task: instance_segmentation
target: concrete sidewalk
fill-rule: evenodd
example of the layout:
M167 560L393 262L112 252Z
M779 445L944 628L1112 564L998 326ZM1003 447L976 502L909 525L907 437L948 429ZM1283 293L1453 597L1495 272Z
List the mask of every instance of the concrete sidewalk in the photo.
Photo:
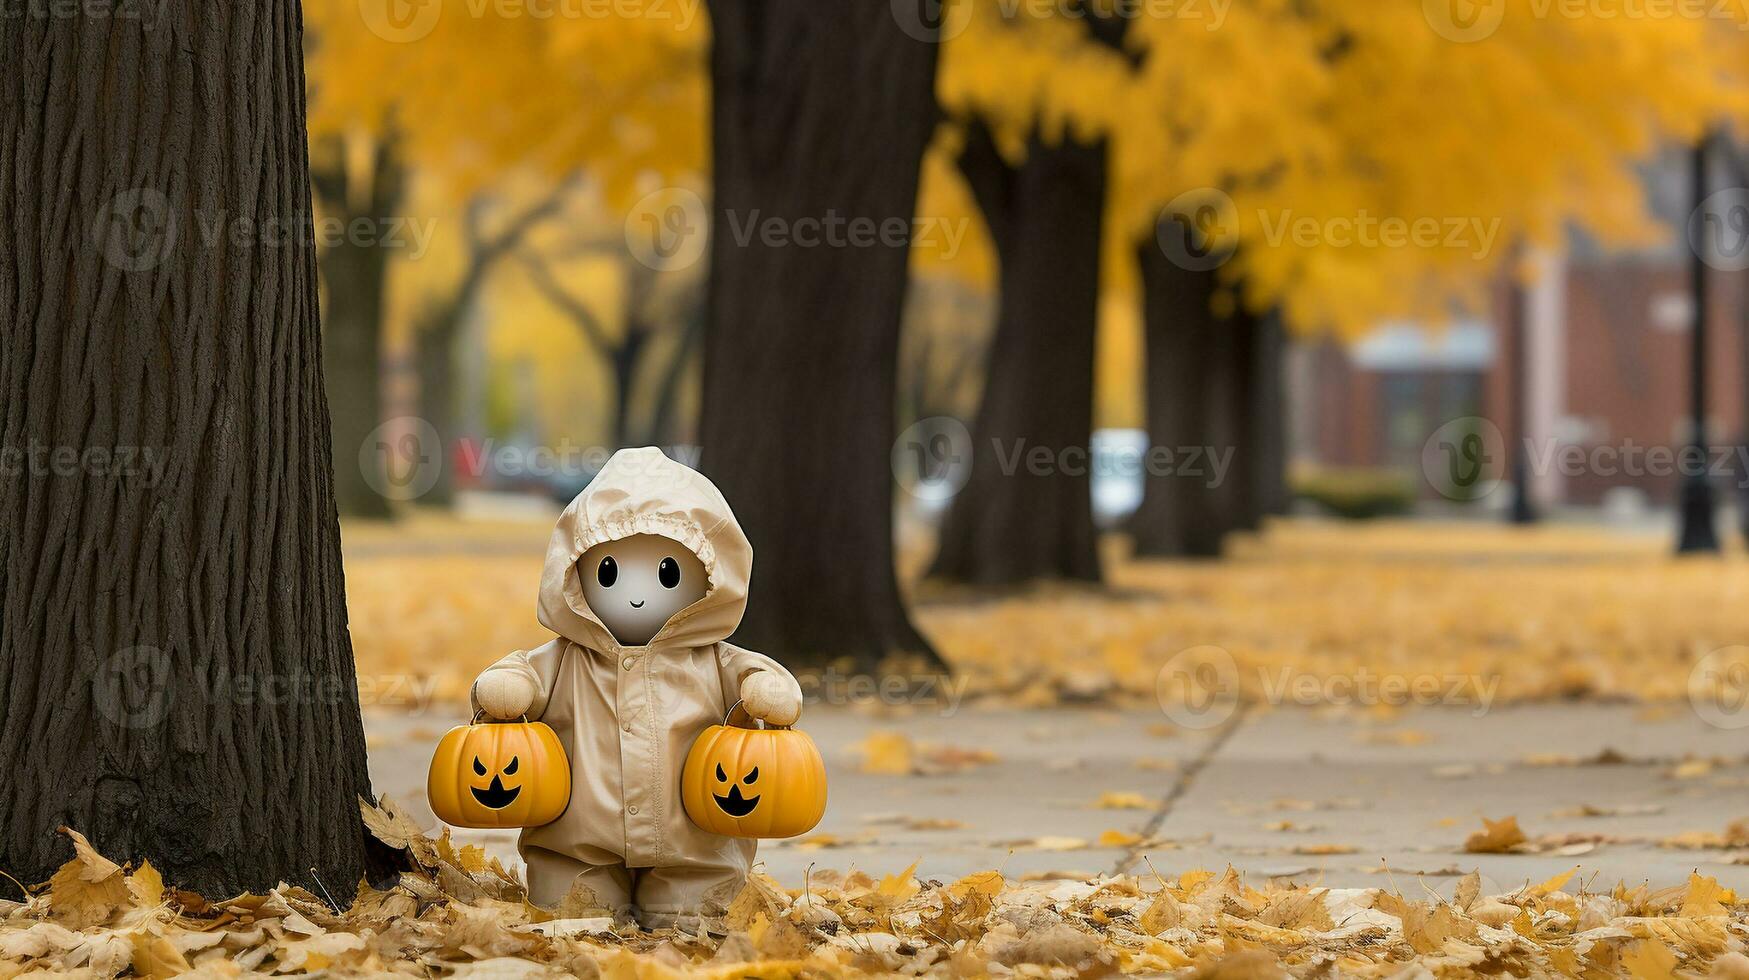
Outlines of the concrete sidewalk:
M809 866L893 873L918 860L918 875L943 879L998 866L1009 876L1146 872L1148 861L1163 874L1232 864L1256 881L1276 876L1339 886L1413 885L1414 877L1447 894L1459 873L1480 868L1486 891L1503 891L1577 867L1600 888L1622 881L1677 885L1695 868L1738 890L1749 885L1748 848L1681 849L1659 844L1679 835L1722 834L1732 820L1749 817L1749 732L1711 728L1681 705L1650 709L1628 705L1562 704L1498 708L1479 718L1461 709L1419 709L1379 723L1297 709L1247 711L1212 733L1173 730L1159 713L1070 709L992 712L966 709L951 717L876 719L845 709L811 708L803 723L827 757L832 798L823 824L808 838L762 843L759 857L774 876L798 888ZM422 789L431 748L455 718L437 709L422 717L374 711L367 716L373 784L434 825ZM915 756L949 771L931 775L876 775L860 772L858 745L874 731L901 732L918 747ZM1469 854L1461 846L1484 818L1515 816L1539 853ZM458 831L457 836L514 860L514 833Z

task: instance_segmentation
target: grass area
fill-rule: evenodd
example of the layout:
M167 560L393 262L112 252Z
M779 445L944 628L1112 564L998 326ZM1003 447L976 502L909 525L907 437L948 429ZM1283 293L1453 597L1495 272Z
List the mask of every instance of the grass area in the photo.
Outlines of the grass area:
M1225 561L1114 561L1107 590L1046 586L992 598L919 586L916 620L968 684L971 699L1033 705L1076 699L1151 705L1162 667L1187 648L1213 646L1231 656L1242 692L1256 698L1284 677L1381 675L1489 685L1498 700L1585 697L1667 700L1685 697L1693 666L1713 651L1749 642L1749 562L1741 555L1674 559L1662 537L1569 527L1518 529L1486 524L1290 520L1235 540ZM461 698L474 674L504 652L546 640L533 612L547 526L503 523L481 526L426 515L401 525L346 528L348 590L354 643L367 703L392 705L415 689L437 698Z

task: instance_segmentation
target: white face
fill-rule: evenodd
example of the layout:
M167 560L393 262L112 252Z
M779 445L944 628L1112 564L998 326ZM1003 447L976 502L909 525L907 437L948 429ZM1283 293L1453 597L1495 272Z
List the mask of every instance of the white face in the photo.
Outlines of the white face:
M623 646L645 646L672 616L705 596L707 585L703 564L685 545L661 535L641 534L593 546L578 560L578 571L589 607Z

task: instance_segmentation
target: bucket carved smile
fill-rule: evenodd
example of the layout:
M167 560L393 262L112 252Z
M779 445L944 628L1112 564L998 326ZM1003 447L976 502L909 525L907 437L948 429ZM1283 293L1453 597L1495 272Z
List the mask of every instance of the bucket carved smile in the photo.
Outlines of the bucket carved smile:
M480 804L491 809L501 809L510 805L520 793L521 787L505 788L500 777L495 775L490 785L485 789L470 787L471 793Z

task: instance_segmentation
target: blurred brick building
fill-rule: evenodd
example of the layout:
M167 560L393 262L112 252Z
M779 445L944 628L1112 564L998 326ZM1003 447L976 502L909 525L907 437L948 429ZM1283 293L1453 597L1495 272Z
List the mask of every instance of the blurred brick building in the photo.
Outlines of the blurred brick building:
M1687 380L1692 318L1689 254L1683 240L1690 200L1685 163L1676 155L1650 171L1646 184L1654 211L1671 230L1670 245L1638 251L1607 251L1575 235L1566 254L1551 258L1540 281L1516 291L1503 282L1494 291L1491 315L1430 329L1411 323L1386 324L1358 344L1300 344L1289 357L1290 433L1296 462L1337 466L1387 467L1418 474L1423 447L1434 430L1449 420L1478 415L1495 422L1508 442L1527 435L1535 453L1545 455L1557 447L1580 447L1588 459L1616 460L1615 451L1683 447L1689 438ZM1743 441L1747 408L1743 380L1749 369L1742 338L1749 324L1744 272L1708 270L1708 441L1725 453ZM1532 492L1541 504L1671 503L1677 480L1627 465L1597 467L1588 464L1533 466ZM1514 419L1512 302L1524 302L1527 384L1524 420ZM1721 503L1734 496L1734 480L1719 483ZM1732 477L1740 466L1730 454Z

